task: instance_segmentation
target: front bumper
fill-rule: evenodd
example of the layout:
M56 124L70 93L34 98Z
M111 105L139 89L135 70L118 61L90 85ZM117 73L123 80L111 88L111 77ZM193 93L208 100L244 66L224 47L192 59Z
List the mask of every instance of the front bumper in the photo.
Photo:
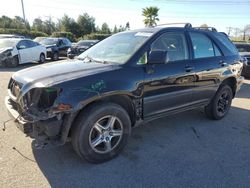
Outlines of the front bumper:
M33 128L32 123L24 119L18 111L14 108L12 100L11 101L10 97L6 97L5 100L5 105L8 111L9 115L9 116L13 118L15 123L19 130L20 129L23 133L27 134L31 134L33 130Z

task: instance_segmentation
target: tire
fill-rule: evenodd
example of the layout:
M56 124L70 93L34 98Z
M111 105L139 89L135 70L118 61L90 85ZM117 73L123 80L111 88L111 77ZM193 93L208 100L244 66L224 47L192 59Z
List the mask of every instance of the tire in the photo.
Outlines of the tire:
M59 59L59 55L58 52L54 52L52 55L51 59L54 61L57 61Z
M8 67L12 67L13 68L18 66L19 64L19 60L18 56L14 56L12 60L11 58L11 60L7 65Z
M209 105L205 107L205 112L207 116L211 119L215 120L219 120L226 116L231 106L233 95L233 93L231 87L227 85L224 85L220 87L216 94L213 98Z
M80 157L85 159L89 162L94 163L101 163L111 159L115 157L119 154L126 144L128 140L131 130L131 122L128 113L120 106L116 104L110 103L101 103L103 104L94 105L87 109L81 112L77 118L73 127L71 136L72 138L72 144L74 149Z
M39 63L41 64L45 62L45 55L42 53L41 52L39 59Z

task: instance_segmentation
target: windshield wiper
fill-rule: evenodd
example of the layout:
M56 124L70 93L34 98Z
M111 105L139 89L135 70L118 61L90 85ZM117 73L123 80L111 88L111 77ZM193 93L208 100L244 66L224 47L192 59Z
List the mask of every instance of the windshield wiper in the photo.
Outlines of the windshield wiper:
M78 57L77 59L80 60L84 61L86 59L90 60L87 62L93 62L105 64L111 63L107 61L103 61L97 60L87 55L88 56L86 56L83 58Z

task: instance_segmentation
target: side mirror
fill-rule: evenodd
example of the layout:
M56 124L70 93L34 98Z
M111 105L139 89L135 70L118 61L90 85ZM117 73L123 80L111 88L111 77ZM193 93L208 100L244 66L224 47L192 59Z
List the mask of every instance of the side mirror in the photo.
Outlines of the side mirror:
M168 62L168 56L167 51L159 50L155 50L157 51L151 51L149 54L148 63L151 64L164 64Z
M25 49L27 47L23 45L17 47L18 50Z

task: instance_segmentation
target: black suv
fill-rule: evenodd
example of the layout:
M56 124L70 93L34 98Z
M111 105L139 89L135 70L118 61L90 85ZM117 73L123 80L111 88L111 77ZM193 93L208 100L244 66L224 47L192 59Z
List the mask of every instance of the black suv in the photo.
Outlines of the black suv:
M47 57L51 58L54 61L58 60L60 56L67 56L67 51L71 46L71 42L66 38L45 38L40 41L40 43L46 47L47 51Z
M244 63L242 73L243 76L250 77L250 43L235 43L235 45L237 48L242 58L244 58Z
M6 106L20 129L25 133L36 139L36 146L40 148L56 145L62 145L69 139L78 155L91 162L98 163L114 158L123 148L127 142L132 128L138 124L168 115L204 106L207 117L217 120L223 118L229 111L232 100L243 82L243 77L240 76L243 64L237 50L225 34L209 29L192 28L191 24L186 24L185 27L157 27L123 32L114 35L104 40L82 53L78 58L68 63L67 61L38 66L17 72L12 77L8 86L9 96L5 99Z
M81 40L74 45L72 45L72 47L68 49L67 54L68 58L73 59L71 58L75 58L74 57L79 55L92 46L98 42L100 41L98 40Z

